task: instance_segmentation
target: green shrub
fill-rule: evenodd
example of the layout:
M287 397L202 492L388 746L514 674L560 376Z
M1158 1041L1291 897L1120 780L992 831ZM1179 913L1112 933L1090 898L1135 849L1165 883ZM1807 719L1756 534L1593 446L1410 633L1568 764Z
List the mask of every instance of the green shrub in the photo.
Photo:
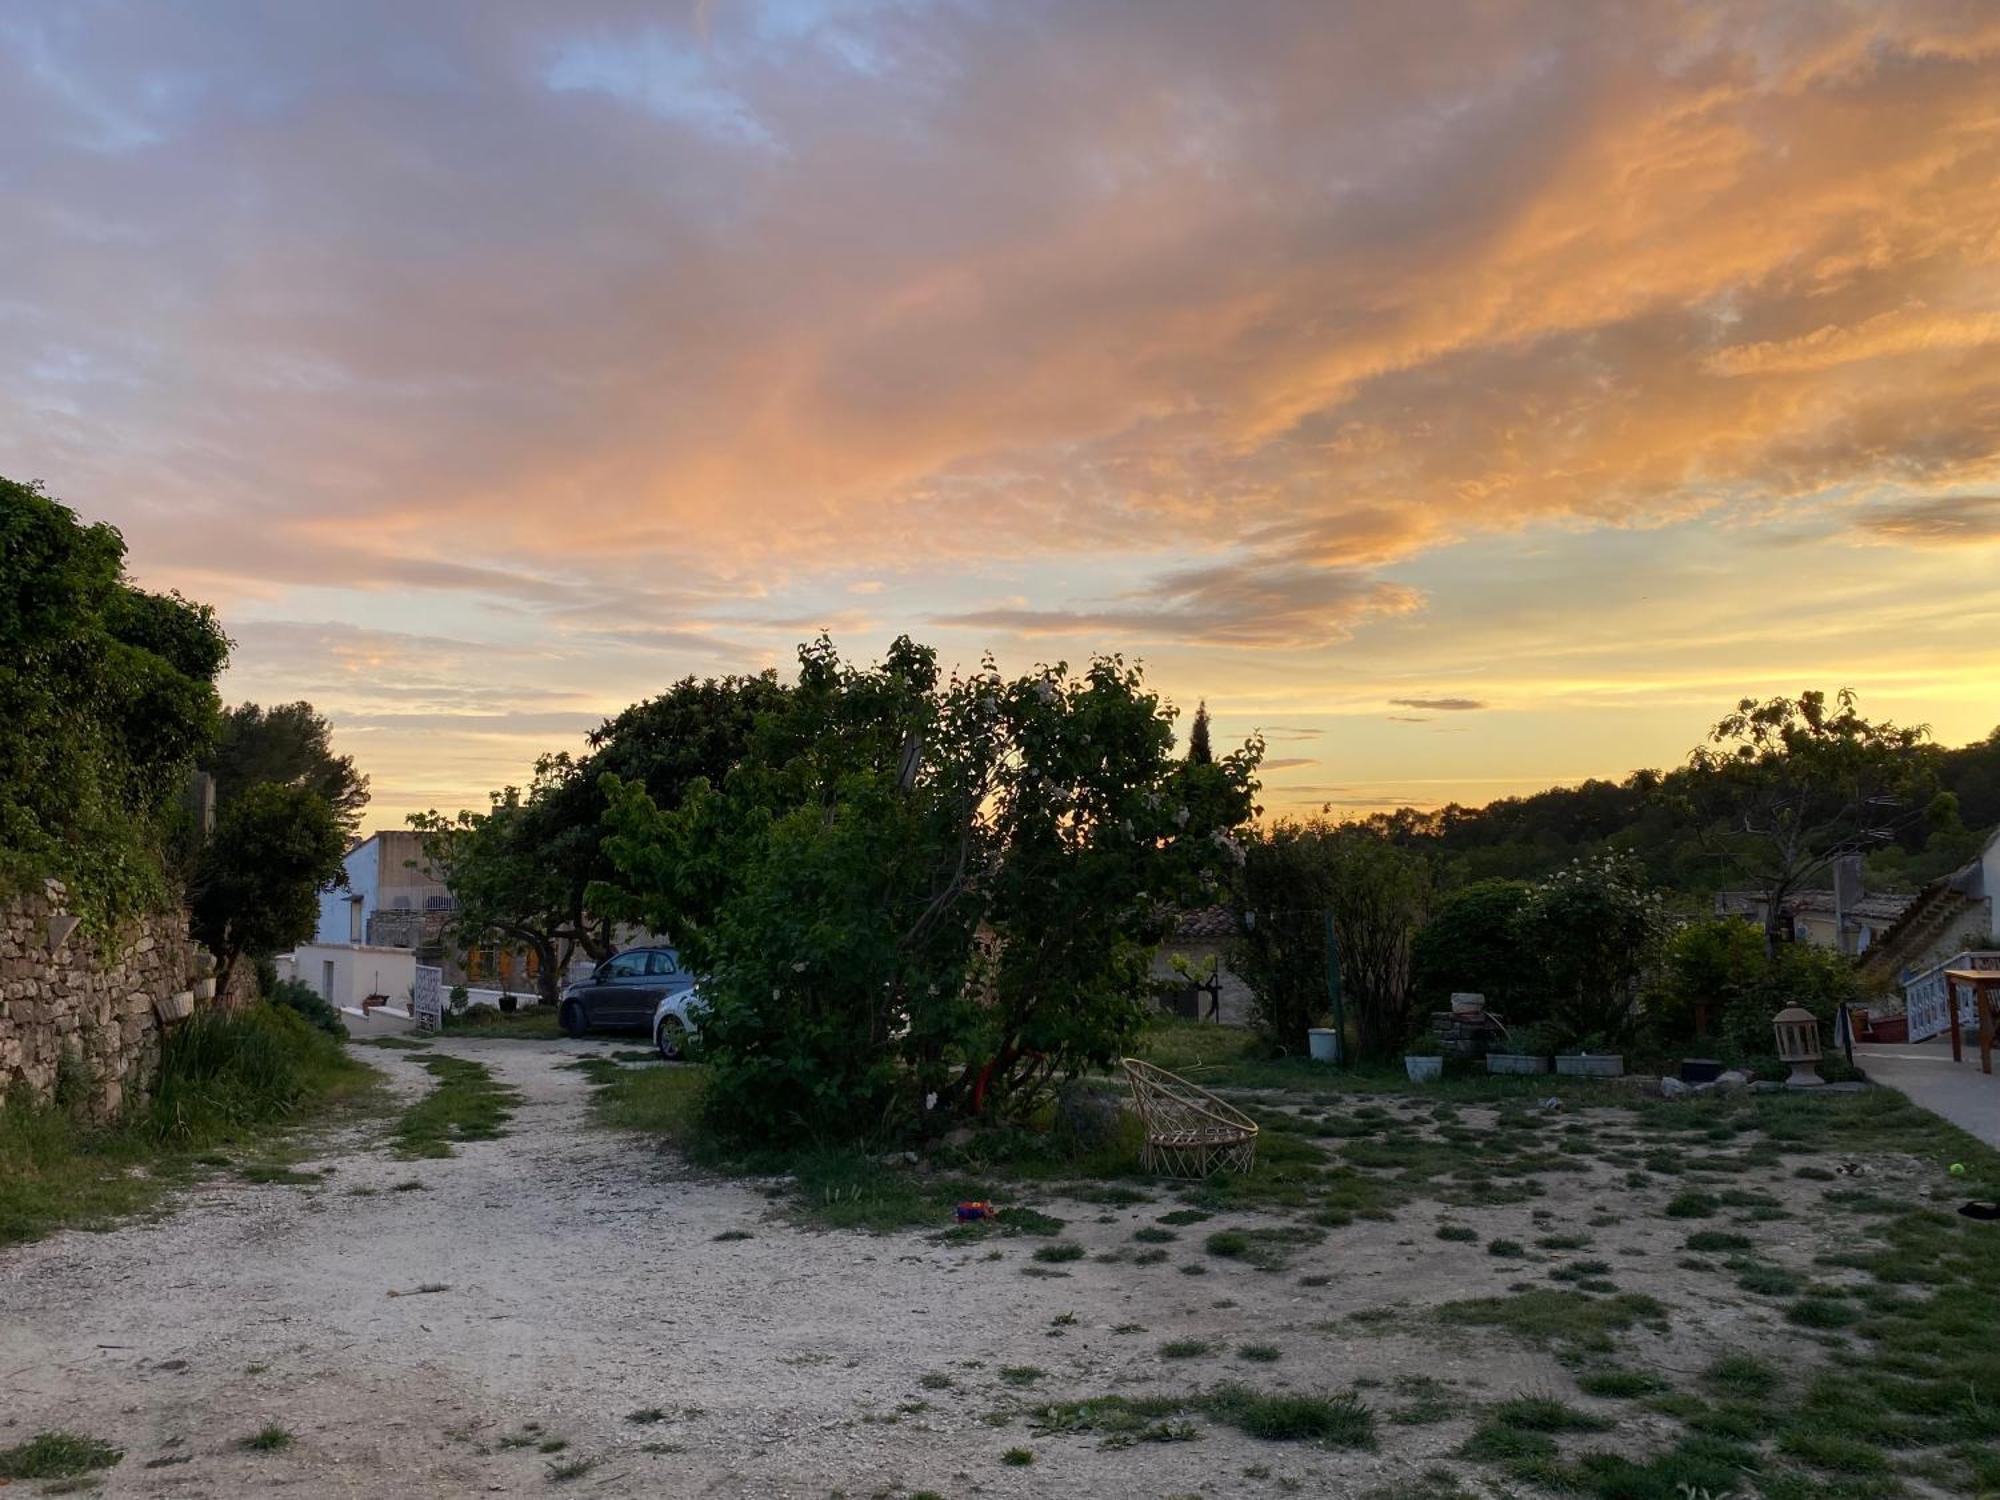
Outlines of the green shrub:
M268 1003L274 1007L294 1012L314 1028L336 1038L345 1039L348 1034L337 1010L306 983L294 978L276 981L265 993Z
M288 1115L305 1096L351 1066L333 1041L313 1030L297 1012L260 1004L233 1014L207 1009L168 1031L162 1045L161 1071L147 1114L147 1130L162 1144L183 1145L224 1138L243 1128Z

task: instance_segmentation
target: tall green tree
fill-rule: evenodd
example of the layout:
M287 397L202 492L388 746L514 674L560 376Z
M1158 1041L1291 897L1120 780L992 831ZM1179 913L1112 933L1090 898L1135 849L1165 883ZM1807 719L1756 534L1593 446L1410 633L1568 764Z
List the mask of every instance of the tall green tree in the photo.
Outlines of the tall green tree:
M1190 764L1201 765L1212 764L1214 760L1209 717L1204 700L1199 703L1191 724L1187 757Z
M1900 829L1920 822L1937 787L1932 759L1920 752L1928 729L1865 719L1851 690L1842 689L1832 704L1817 690L1793 698L1745 699L1712 730L1709 743L1691 753L1687 792L1694 806L1708 814L1710 840L1742 876L1755 882L1764 895L1766 952L1774 955L1785 934L1784 904L1792 894L1817 882L1841 856L1889 844Z
M226 661L229 645L210 607L132 587L123 573L123 539L110 525L82 525L73 512L33 486L0 479L0 880L17 885L54 875L70 884L72 905L100 928L124 915L164 906L173 898L161 856L188 773L215 733L218 704L214 681Z
M216 829L199 851L191 891L191 932L216 955L218 986L225 994L239 959L265 956L308 940L318 924L320 890L344 884L345 836L324 797L309 787L266 782L248 788L219 816Z
M557 804L583 773L567 755L540 759L528 789L509 787L493 794L488 811L447 817L434 810L409 818L421 838L425 862L451 892L456 906L447 935L467 947L477 947L495 938L536 953L538 994L545 1005L557 1002L563 973L579 948L601 958L609 955L609 925L585 912L582 894L589 858L567 846L572 831L557 813Z
M783 703L786 692L773 673L699 680L691 676L607 721L590 736L587 755L553 754L538 759L529 787L495 791L485 812L445 816L433 810L410 818L423 840L427 862L452 891L457 907L450 933L469 947L498 938L538 954L538 987L544 1003L556 1000L563 974L578 951L600 960L613 953L613 916L630 914L636 903L620 900L618 873L604 851L607 779L644 789L657 808L677 809L692 782L719 783L740 760L760 717ZM674 935L681 926L674 913L653 907L654 930ZM606 898L595 905L588 898L593 886Z
M845 663L825 638L801 649L799 676L780 709L762 716L743 760L719 785L695 781L678 811L659 808L643 788L610 779L610 853L632 916L656 926L666 922L705 980L702 1048L712 1067L709 1100L720 1124L743 1136L875 1136L977 1113L1031 1109L1058 1080L1113 1057L1140 1022L1147 955L1180 900L1230 862L1230 829L1249 816L1256 760L1251 749L1201 771L1173 758L1170 714L1131 667L1106 657L1076 676L1060 665L1009 681L988 662L970 676L941 679L934 651L903 638L873 667Z
M358 771L351 756L334 754L330 743L331 725L309 702L301 701L264 708L252 702L223 710L217 741L205 764L215 777L219 813L251 787L263 783L304 786L320 794L344 835L352 841L369 798L369 779Z

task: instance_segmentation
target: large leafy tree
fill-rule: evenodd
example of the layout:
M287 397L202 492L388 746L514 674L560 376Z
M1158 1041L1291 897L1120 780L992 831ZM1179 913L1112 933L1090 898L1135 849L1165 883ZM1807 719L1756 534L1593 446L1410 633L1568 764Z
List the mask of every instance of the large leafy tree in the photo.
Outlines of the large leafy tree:
M538 954L538 987L544 1003L556 1000L562 975L577 951L602 960L613 950L612 908L627 910L617 899L617 872L604 853L607 778L644 788L656 807L677 808L692 782L719 783L738 762L760 715L782 702L785 694L774 674L682 680L658 696L627 709L592 733L588 755L560 753L540 758L528 787L496 791L487 811L447 817L433 810L410 819L424 838L426 861L452 891L457 906L452 935L470 946L498 937ZM656 930L673 935L680 927L672 912L654 910ZM594 883L608 898L595 906L587 899Z
M218 810L225 810L247 790L261 782L309 787L323 797L346 838L353 839L369 797L368 778L357 770L351 756L334 754L330 743L331 725L309 702L301 701L264 708L251 702L223 711L216 746L207 758L207 768L215 775Z
M216 829L199 851L191 891L191 931L216 955L219 986L225 994L235 966L244 955L263 956L308 940L317 926L319 891L344 883L345 836L331 808L317 791L303 786L266 782L248 788L220 814Z
M608 955L608 932L585 915L578 865L588 864L567 846L574 832L555 811L580 776L578 764L566 755L542 758L526 791L512 786L493 794L488 811L447 817L433 810L409 819L421 836L426 864L452 892L456 905L449 935L470 948L496 938L536 953L538 990L543 1003L555 1003L563 974L579 947L600 957Z
M1920 752L1928 730L1861 716L1853 691L1843 689L1831 705L1822 692L1808 691L1795 698L1745 699L1712 730L1709 743L1693 751L1684 784L1691 802L1707 815L1711 842L1764 893L1766 950L1773 955L1785 935L1783 905L1792 894L1817 882L1841 856L1887 845L1901 829L1921 822L1936 786L1933 759Z
M1255 750L1197 770L1172 757L1171 714L1122 661L1101 658L1079 677L1058 666L1008 681L988 662L966 677L940 678L934 652L903 638L873 667L845 663L825 638L801 649L799 679L779 708L761 717L742 762L718 784L696 780L678 811L660 808L642 787L609 778L611 855L628 915L672 930L706 981L702 1046L713 1067L709 1097L720 1124L743 1135L874 1135L979 1111L1027 1109L1059 1079L1112 1057L1140 1021L1146 955L1176 901L1229 863L1229 829L1249 817Z
M113 527L81 524L73 512L33 486L0 479L0 877L16 883L52 874L69 881L74 906L99 925L170 900L161 854L189 770L214 735L218 704L213 681L227 659L228 643L209 607L133 588L123 574L124 543Z

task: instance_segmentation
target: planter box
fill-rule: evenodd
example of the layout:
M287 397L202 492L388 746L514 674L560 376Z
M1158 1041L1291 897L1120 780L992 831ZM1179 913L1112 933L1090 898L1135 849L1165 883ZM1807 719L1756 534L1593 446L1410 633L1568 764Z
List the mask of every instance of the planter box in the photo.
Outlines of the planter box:
M1618 1055L1579 1055L1575 1056L1559 1056L1555 1059L1556 1069L1559 1074L1570 1076L1605 1078L1614 1078L1623 1076L1623 1058Z
M1876 1043L1903 1044L1909 1041L1907 1015L1871 1017L1866 1039Z
M195 999L194 991L185 991L157 998L154 1003L155 1011L162 1025L170 1025L186 1020L192 1015Z
M1520 1054L1489 1053L1486 1058L1488 1074L1510 1074L1523 1075L1546 1074L1552 1070L1551 1058L1543 1056Z
M1443 1061L1442 1056L1409 1056L1404 1057L1408 1079L1413 1082L1435 1081L1442 1077Z

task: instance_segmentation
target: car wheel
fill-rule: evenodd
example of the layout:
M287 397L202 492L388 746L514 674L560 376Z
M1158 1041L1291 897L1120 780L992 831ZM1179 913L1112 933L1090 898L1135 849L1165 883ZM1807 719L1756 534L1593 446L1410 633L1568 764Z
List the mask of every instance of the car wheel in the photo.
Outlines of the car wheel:
M670 1015L662 1018L656 1033L656 1043L662 1059L670 1062L681 1060L686 1036L685 1026L679 1017Z
M587 1028L584 1013L581 1005L575 1002L569 1002L561 1007L559 1014L559 1025L564 1034L573 1038L581 1037Z

